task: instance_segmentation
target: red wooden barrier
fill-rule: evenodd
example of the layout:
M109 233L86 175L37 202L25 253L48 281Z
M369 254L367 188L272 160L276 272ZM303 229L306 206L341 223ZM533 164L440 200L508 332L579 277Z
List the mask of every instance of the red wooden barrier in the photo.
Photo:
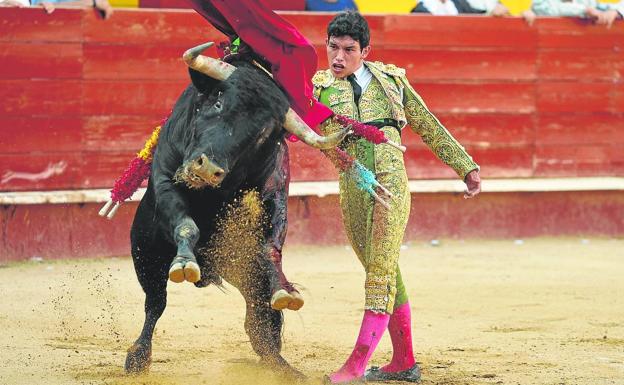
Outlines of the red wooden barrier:
M541 19L531 28L521 20L478 17L432 17L417 15L369 16L373 33L371 58L394 63L407 69L410 80L431 108L482 165L484 177L623 175L624 171L624 119L624 86L620 78L624 65L624 24L618 23L611 30L570 19ZM0 191L109 187L145 140L156 123L166 115L188 82L186 69L179 56L188 47L209 40L223 40L223 36L191 10L118 10L112 19L103 22L90 10L59 10L47 16L38 9L18 9L0 8L0 100L0 182L7 171L41 174L60 161L68 164L62 172L36 181L15 178L0 184ZM416 135L406 128L403 141L410 146L405 158L410 178L454 178L453 173L435 159ZM299 144L293 145L293 181L334 179L336 175L319 153ZM319 66L325 66L324 31L331 14L285 13L285 17L302 30L319 50Z
M559 192L543 193L524 193L482 194L478 200L466 201L457 194L420 194L412 196L412 209L406 233L405 240L456 238L522 238L548 235L605 236L621 237L624 223L621 211L624 206L624 194L614 191L597 195L591 192L579 192L572 194ZM70 205L56 204L4 206L0 208L0 223L6 236L0 243L0 264L10 261L39 257L46 259L78 257L126 256L130 254L129 230L137 203L131 203L123 207L112 222L94 215L100 209L100 204L89 203L85 205ZM323 197L294 197L289 200L288 244L348 244L340 218L336 213L338 196Z
M484 177L624 176L624 88L621 75L624 69L624 23L618 23L610 30L572 19L541 19L531 28L521 20L479 17L436 17L408 15L368 17L373 33L371 58L406 67L410 80L438 116L482 166ZM103 22L92 10L58 10L47 16L41 10L0 8L0 141L0 191L109 188L188 83L187 70L179 57L186 48L210 40L222 40L222 36L191 10L117 10L112 19ZM482 194L479 199L465 202L456 194L417 194L412 197L412 212L406 238L451 237L518 237L575 234L620 236L624 231L624 199L620 191L552 192ZM128 227L136 204L130 203L116 215L115 225L94 215L101 204L4 205L0 207L0 262L39 256L46 257L128 255ZM290 198L288 243L346 242L336 213L337 196ZM410 178L456 178L452 171L440 163L408 127L402 139L410 147L405 159ZM336 172L317 151L298 143L291 146L293 181L336 180ZM319 50L319 66L326 66L324 33L331 14L285 13L285 17L298 27Z
M412 195L412 208L405 239L484 238L500 237L505 238L525 238L545 235L621 236L624 230L624 220L621 214L624 206L624 194L618 191L565 193L558 192L483 194L476 200L464 201L459 194L444 193ZM89 203L84 205L45 204L35 205L0 206L0 225L6 237L0 242L0 265L9 261L40 257L47 259L77 257L127 256L130 252L129 229L137 203L129 203L120 210L113 223L95 215L102 204ZM287 244L348 244L337 212L338 196L331 196L323 198L309 196L289 198L289 222Z

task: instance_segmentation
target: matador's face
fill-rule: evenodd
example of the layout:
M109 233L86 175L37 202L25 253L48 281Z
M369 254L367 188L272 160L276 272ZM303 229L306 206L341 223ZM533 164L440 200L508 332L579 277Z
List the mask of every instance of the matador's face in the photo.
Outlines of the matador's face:
M331 36L326 42L328 63L333 74L336 78L344 78L350 75L360 68L364 60L368 55L371 49L370 45L363 48L360 47L360 43L347 35L345 36Z

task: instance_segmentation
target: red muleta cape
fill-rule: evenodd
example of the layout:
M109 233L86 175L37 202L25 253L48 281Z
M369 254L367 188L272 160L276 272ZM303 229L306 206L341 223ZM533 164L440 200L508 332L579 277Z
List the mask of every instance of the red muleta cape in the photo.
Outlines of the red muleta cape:
M257 54L263 56L266 61L270 63L273 76L287 94L292 108L310 127L315 128L322 122L333 115L332 110L315 100L311 80L317 69L317 57L315 49L310 43L294 26L272 11L260 0L190 0L194 9L210 22L214 26L229 37L238 36Z

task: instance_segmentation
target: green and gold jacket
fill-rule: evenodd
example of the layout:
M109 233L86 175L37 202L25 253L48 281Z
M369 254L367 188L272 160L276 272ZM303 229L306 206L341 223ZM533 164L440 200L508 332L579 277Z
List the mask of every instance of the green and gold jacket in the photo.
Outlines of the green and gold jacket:
M397 122L400 130L407 124L416 132L439 159L449 166L463 179L470 171L480 168L462 146L427 108L423 100L412 87L406 77L405 70L390 64L385 64L381 62L364 62L374 77L363 96L368 93L367 97L361 97L359 106L355 105L353 90L349 82L345 79L336 79L329 69L317 72L312 80L317 100L331 108L335 113L344 115L365 122L370 122L385 119L392 119Z

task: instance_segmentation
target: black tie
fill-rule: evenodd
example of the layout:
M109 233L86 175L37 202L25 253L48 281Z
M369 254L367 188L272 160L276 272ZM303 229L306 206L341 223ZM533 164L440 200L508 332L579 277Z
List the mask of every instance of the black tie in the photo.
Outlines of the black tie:
M356 79L356 78L355 74L352 74L347 77L347 79L353 88L355 103L356 101L356 105L359 105L359 100L361 96L362 90Z

